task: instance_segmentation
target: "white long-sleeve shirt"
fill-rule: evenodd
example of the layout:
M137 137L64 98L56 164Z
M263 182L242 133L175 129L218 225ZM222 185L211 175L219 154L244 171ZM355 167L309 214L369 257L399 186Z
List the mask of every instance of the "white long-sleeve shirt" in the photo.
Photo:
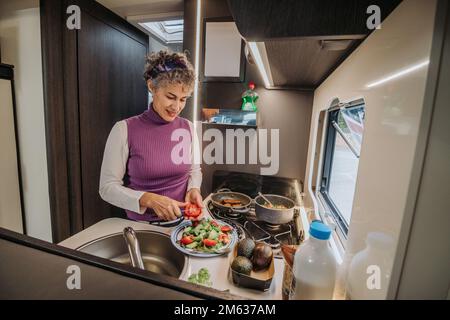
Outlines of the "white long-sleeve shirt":
M115 206L128 210L142 214L146 211L147 207L140 207L139 200L145 191L134 190L124 186L123 178L125 176L129 154L127 122L123 120L118 122L113 126L106 143L102 164L100 176L99 193L102 199ZM189 122L193 141L191 149L191 167L187 190L194 188L200 189L202 180L202 174L200 166L194 159L194 154L197 153L197 160L199 153L199 143L191 122Z

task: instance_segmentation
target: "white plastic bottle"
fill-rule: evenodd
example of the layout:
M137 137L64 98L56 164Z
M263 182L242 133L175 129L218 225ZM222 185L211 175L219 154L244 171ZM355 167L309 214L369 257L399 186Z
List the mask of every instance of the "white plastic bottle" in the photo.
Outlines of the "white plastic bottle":
M332 299L336 280L337 264L334 255L328 242L331 235L331 228L319 221L315 221L311 223L309 232L310 236L297 250L294 259L294 263L293 272L295 280L295 284L290 299L293 300L327 300Z

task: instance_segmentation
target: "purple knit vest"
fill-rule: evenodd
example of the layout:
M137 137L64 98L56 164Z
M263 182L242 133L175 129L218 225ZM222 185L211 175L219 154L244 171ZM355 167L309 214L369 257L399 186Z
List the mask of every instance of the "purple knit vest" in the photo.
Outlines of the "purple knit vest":
M150 192L166 196L178 201L184 202L191 166L190 164L175 164L171 158L172 149L181 142L171 140L172 133L177 129L182 128L187 130L191 139L189 122L185 119L178 117L171 122L166 121L159 116L151 105L148 110L137 116L126 119L128 131L128 136L129 156L127 164L127 171L124 180L124 185L134 190ZM144 215L127 210L126 212L129 219L141 221L161 221L151 209L147 209ZM191 141L183 141L189 143L188 150L190 150Z

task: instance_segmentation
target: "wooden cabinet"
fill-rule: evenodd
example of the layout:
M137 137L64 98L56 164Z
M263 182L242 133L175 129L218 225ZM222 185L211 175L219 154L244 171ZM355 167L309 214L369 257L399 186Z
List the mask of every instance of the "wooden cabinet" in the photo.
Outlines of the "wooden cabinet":
M248 41L265 41L271 39L310 37L323 37L339 39L357 39L365 37L370 31L365 24L368 18L367 9L370 5L379 5L381 12L381 20L388 16L402 0L279 0L275 1L269 0L228 0L229 7L241 35Z
M287 89L292 88L313 90L319 86L356 48L372 30L367 28L367 20L371 15L367 13L369 5L377 5L380 9L380 17L381 21L389 15L401 1L397 0L283 0L276 1L267 0L228 0L229 7L239 32L247 42L264 42L261 46L265 52L268 62L266 67L273 82L273 87Z
M98 192L100 171L106 139L115 122L141 113L147 108L148 98L147 90L143 76L145 58L148 48L148 36L131 25L126 21L94 1L67 1L41 0L41 15L44 69L46 123L47 131L50 198L52 220L53 240L57 242L105 218L113 216L122 216L122 210L109 205L101 199ZM70 5L78 5L81 10L81 27L78 31L66 29L66 8Z
M109 133L114 123L123 119L143 112L147 106L147 90L142 76L146 46L140 42L133 39L92 16L84 15L83 26L78 35L78 72L80 152L83 212L83 226L87 227L102 219L120 215L124 211L110 205L101 199L98 194L99 178L105 143Z

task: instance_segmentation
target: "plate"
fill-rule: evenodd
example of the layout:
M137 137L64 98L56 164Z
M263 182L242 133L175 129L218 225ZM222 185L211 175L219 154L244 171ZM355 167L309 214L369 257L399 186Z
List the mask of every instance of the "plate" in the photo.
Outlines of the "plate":
M186 220L180 224L172 231L171 236L171 241L175 248L184 253L191 256L198 257L205 257L203 258L211 257L215 257L225 254L223 253L213 253L199 252L192 249L188 249L180 246L177 241L181 239L183 231L185 228L192 225L192 221ZM237 243L238 237L236 230L230 225L224 222L219 220L214 220L221 226L228 226L232 228L230 235L230 241L227 246L224 246L223 249L227 248L232 247Z

